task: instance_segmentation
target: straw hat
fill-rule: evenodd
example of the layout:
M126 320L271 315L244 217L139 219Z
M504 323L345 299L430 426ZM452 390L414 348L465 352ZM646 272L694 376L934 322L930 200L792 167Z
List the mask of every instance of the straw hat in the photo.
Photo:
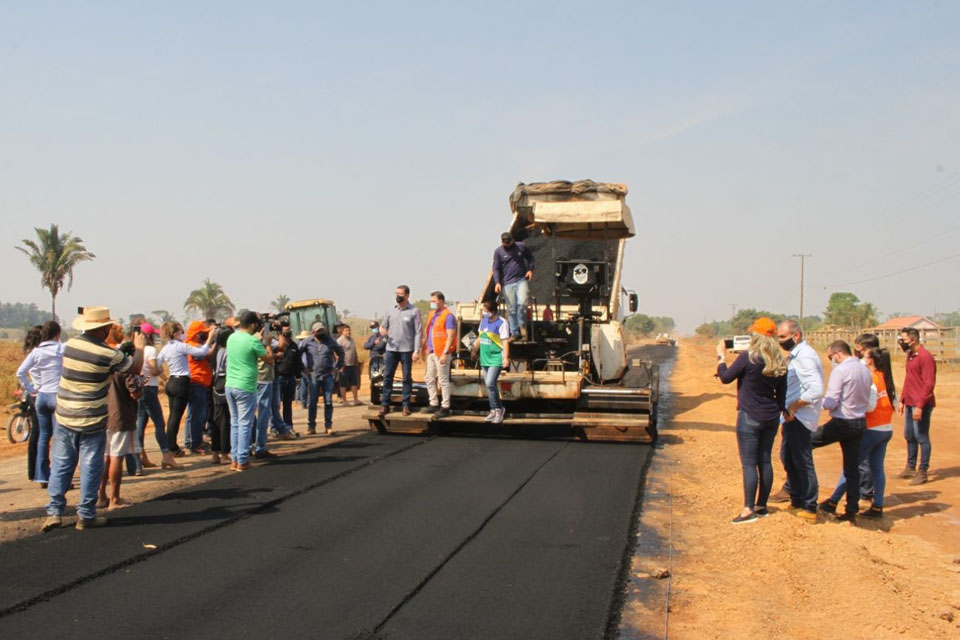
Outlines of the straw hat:
M72 325L75 330L82 331L94 330L109 325L118 323L118 321L111 318L109 308L105 307L84 307L82 310L82 315L75 318Z
M297 340L301 340L305 339L310 338L313 334L308 331L304 330L304 331L300 332L296 337Z

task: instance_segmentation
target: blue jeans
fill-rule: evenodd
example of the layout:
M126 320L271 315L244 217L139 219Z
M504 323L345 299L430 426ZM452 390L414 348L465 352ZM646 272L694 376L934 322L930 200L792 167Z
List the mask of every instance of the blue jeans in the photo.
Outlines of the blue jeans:
M138 403L137 426L136 434L142 449L145 429L148 417L154 423L155 437L156 441L162 453L167 453L169 449L166 436L166 427L162 410L159 400L157 386L145 386L142 396Z
M316 378L310 377L308 385L308 430L316 430L318 404L320 391L322 391L324 400L324 428L328 429L332 427L332 422L334 410L333 399L333 394L335 386L335 382L334 375L330 374Z
M249 460L251 438L254 426L257 401L257 394L240 389L227 387L225 394L230 411L231 431L231 450L232 460L239 464L244 464Z
M309 376L305 374L301 378L297 390L296 400L301 403L302 406L305 410L308 406L309 396Z
M282 389L287 377L277 377L274 381L272 387L271 422L272 428L281 434L287 432L291 427L287 425L281 414L281 403Z
M35 474L34 482L48 482L50 477L50 445L56 422L55 418L56 402L56 392L52 393L38 393L35 401L38 431Z
M385 367L381 398L381 406L389 406L393 387L394 378L398 364L402 366L402 404L407 408L410 404L412 393L412 358L413 352L401 352L386 350L385 355Z
M795 419L784 424L784 432L786 439L786 456L784 462L788 478L792 506L804 509L810 512L816 513L819 487L812 453L811 440L812 432L800 421Z
M208 411L209 389L203 385L191 382L189 388L187 418L187 429L184 437L185 447L189 449L202 447L203 441L203 432L207 419Z
M933 406L928 405L923 408L920 422L915 421L912 414L914 407L906 406L904 414L904 433L907 443L907 466L912 469L916 468L918 448L920 452L920 459L919 470L924 471L928 470L931 454L931 443L929 435L931 417Z
M487 389L490 408L491 410L498 409L503 409L503 405L501 400L497 381L503 367L497 366L481 367L485 385Z
M742 466L744 498L744 506L752 511L757 507L765 508L773 483L773 470L771 462L771 454L779 423L777 418L764 422L756 422L743 411L739 411L736 427L737 442Z
M520 334L520 327L526 322L526 306L528 297L529 283L525 278L520 281L504 285L502 288L503 296L507 304L508 310L508 319L511 335L515 337Z
M884 462L887 445L892 438L892 431L877 431L873 429L867 429L863 434L860 442L858 464L860 471L867 467L873 480L873 495L872 504L877 507L882 508L883 504L883 496L885 489L885 479ZM846 491L847 485L846 475L842 472L836 487L829 500L837 504Z
M105 430L90 434L82 434L57 425L54 429L52 454L51 475L48 485L50 501L47 507L47 515L63 515L66 504L65 494L71 483L78 461L80 465L80 500L76 509L78 517L87 520L96 517L96 502L104 467L104 455L106 447L106 434Z
M270 422L272 418L273 390L274 382L258 382L256 395L257 401L256 430L255 447L256 453L262 453L267 451L267 435Z

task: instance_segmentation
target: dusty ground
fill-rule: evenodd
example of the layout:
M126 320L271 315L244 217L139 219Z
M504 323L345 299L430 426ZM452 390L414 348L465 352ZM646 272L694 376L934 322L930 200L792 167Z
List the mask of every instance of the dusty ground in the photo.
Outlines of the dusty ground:
M711 376L715 370L715 346L683 341L670 385L674 391L674 420L663 430L662 447L650 472L639 541L653 547L652 560L635 560L629 589L648 597L628 602L623 625L634 636L683 638L746 638L769 637L812 638L956 638L960 637L960 450L960 436L954 427L960 414L960 373L941 373L938 386L938 406L933 417L931 481L924 486L910 486L903 480L888 478L884 521L856 526L825 520L816 525L805 524L782 508L756 523L734 526L729 521L742 507L741 473L733 425L736 407L735 386L723 386ZM814 452L822 500L832 490L840 471L839 447L833 446ZM898 418L886 461L888 477L902 470L906 453ZM671 570L671 578L657 580L649 576L657 565ZM781 466L774 462L776 489L785 477ZM656 531L644 530L645 519L657 522ZM669 615L664 609L669 596Z

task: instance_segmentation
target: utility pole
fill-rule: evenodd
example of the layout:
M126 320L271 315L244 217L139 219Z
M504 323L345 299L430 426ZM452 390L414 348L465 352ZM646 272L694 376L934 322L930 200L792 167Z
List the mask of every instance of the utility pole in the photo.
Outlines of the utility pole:
M800 258L801 262L800 289L799 323L802 331L803 327L803 322L804 316L803 312L804 300L804 281L805 259L812 256L812 254L797 253L793 254L793 258Z
M731 318L736 317L737 305L736 303L732 303L728 306L730 306L732 311Z

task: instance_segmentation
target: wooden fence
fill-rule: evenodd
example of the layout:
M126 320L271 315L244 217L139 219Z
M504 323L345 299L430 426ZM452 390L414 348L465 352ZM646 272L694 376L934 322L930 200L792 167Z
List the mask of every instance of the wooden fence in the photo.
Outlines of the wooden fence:
M960 328L956 327L932 329L919 329L921 343L939 361L947 362L960 360ZM856 336L863 332L840 329L824 329L805 334L808 341L815 346L823 350L831 343L838 340L844 340L853 347ZM895 352L900 350L897 343L901 332L893 329L873 331L879 338L881 346Z

